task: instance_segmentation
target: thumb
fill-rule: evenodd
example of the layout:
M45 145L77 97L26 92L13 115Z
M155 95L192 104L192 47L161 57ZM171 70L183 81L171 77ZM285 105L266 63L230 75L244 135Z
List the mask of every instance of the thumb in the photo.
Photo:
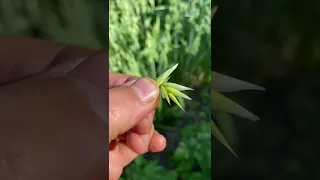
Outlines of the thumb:
M109 142L115 139L120 135L128 131L135 126L157 107L159 100L159 89L155 81L149 78L139 78L141 79L134 80L121 86L116 87L109 90Z

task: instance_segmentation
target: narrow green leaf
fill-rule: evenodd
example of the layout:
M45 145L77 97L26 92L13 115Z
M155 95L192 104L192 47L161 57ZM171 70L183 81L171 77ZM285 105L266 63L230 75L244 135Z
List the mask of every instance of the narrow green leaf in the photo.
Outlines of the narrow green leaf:
M190 100L192 100L190 97L179 91L175 89L170 87L166 87L165 89L170 93L171 93L176 96L177 96Z
M172 93L168 93L168 95L172 101L176 103L183 111L185 111L182 106L181 106L179 102L176 98Z
M156 81L159 86L166 81L173 71L177 68L178 64L178 63L166 71L156 79Z
M166 87L170 87L180 91L193 90L192 88L187 87L174 83L168 82L164 82L166 83L161 84Z
M163 86L161 86L160 90L161 88L162 98L165 98L169 104L170 105L171 105L169 97L166 90Z
M211 71L211 76L212 88L219 92L232 92L246 90L258 90L265 91L265 88L261 87L257 85L240 80L235 78L231 77L218 73Z
M213 18L218 8L219 7L215 6L212 8L211 17L212 18Z
M218 92L214 90L212 90L211 94L212 110L219 111L221 111L233 114L234 115L240 116L240 117L254 121L257 121L261 119L246 109L226 97Z
M213 120L212 119L212 124L211 129L212 135L216 137L214 138L216 138L231 152L238 158L238 157L229 144L219 129L216 124L215 124Z
M165 99L165 95L166 91L164 88L165 87L160 86L160 90L162 99Z
M169 80L171 76L169 76L165 81L164 83L167 83ZM163 86L163 83L162 84Z

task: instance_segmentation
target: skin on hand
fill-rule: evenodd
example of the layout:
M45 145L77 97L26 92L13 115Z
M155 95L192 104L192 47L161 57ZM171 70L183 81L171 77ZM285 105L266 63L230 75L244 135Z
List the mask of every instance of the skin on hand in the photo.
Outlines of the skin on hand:
M22 79L45 71L51 67L66 60L82 56L88 56L96 52L83 47L60 45L46 41L22 38L1 37L0 45L0 142L3 146L0 150L0 179L68 179L106 179L108 175L110 180L117 180L121 174L122 169L139 155L148 151L155 152L161 151L165 148L166 142L164 137L155 131L152 121L159 99L158 93L153 93L146 102L142 101L142 94L146 95L145 91L138 91L139 87L152 88L152 80L143 78L139 79L125 75L106 72L108 66L107 55L100 54L85 62L70 74L69 78L43 79L35 79L28 81L16 82ZM102 110L108 102L110 106L109 117L105 116ZM83 86L80 82L88 82L88 86ZM143 86L145 82L150 82L151 86ZM109 130L105 121L109 118ZM105 83L109 75L109 86ZM108 135L110 147L106 144ZM105 95L109 91L111 97ZM108 167L107 160L110 166L108 173ZM11 85L12 81L17 83ZM96 92L101 96L96 96Z
M124 75L110 73L109 82L110 89L109 90L109 122L110 130L113 126L118 128L114 131L110 131L109 136L110 140L109 161L110 176L111 180L115 180L119 178L122 172L123 168L136 158L139 154L143 154L149 151L154 152L162 151L166 145L166 141L164 137L154 130L153 121L155 109L158 105L160 96L159 95L159 90L156 82L148 78L141 78L131 77ZM117 126L117 124L122 124L122 126ZM127 111L127 109L131 109L131 111Z

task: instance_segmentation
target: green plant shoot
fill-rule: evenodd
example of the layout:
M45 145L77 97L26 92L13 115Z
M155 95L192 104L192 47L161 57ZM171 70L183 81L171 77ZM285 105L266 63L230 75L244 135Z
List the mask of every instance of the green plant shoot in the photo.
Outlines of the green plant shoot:
M233 92L245 90L256 90L265 91L265 88L231 77L212 71L211 73L212 77L211 79L212 83L211 92L211 101L212 105L211 110L213 112L224 112L238 116L247 119L254 121L260 120L260 118L241 106L223 95L219 92ZM230 151L237 157L235 153L231 148L229 144L221 132L218 128L214 121L212 121L212 134Z
M233 101L229 99L219 92L233 92L245 90L256 90L265 91L265 88L244 81L211 71L211 80L212 84L211 91L211 111L214 115L215 112L223 112L231 114L247 119L254 121L260 120L258 116L255 115L249 111ZM238 158L236 154L231 147L219 129L214 121L212 119L212 124L211 129L212 135L216 138L231 152ZM212 9L212 14L211 18L213 18L218 8L216 5Z
M192 100L190 97L180 91L193 90L192 88L187 87L174 83L168 82L168 81L170 78L170 76L173 72L178 67L178 63L172 67L156 78L156 81L159 87L161 93L162 99L166 99L166 100L170 106L171 104L170 100L172 101L180 108L184 111L185 111L183 107L180 104L176 97L177 96L185 99Z

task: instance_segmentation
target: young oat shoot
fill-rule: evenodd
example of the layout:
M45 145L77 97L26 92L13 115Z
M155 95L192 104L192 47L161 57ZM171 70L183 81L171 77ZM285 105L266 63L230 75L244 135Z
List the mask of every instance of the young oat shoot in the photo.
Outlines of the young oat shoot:
M187 87L174 83L168 82L172 73L178 67L178 63L172 67L156 78L156 81L160 89L162 99L166 99L169 105L171 105L170 99L171 100L180 108L184 111L185 111L183 107L180 104L176 97L180 97L188 100L192 100L190 97L180 91L194 90L191 88Z

